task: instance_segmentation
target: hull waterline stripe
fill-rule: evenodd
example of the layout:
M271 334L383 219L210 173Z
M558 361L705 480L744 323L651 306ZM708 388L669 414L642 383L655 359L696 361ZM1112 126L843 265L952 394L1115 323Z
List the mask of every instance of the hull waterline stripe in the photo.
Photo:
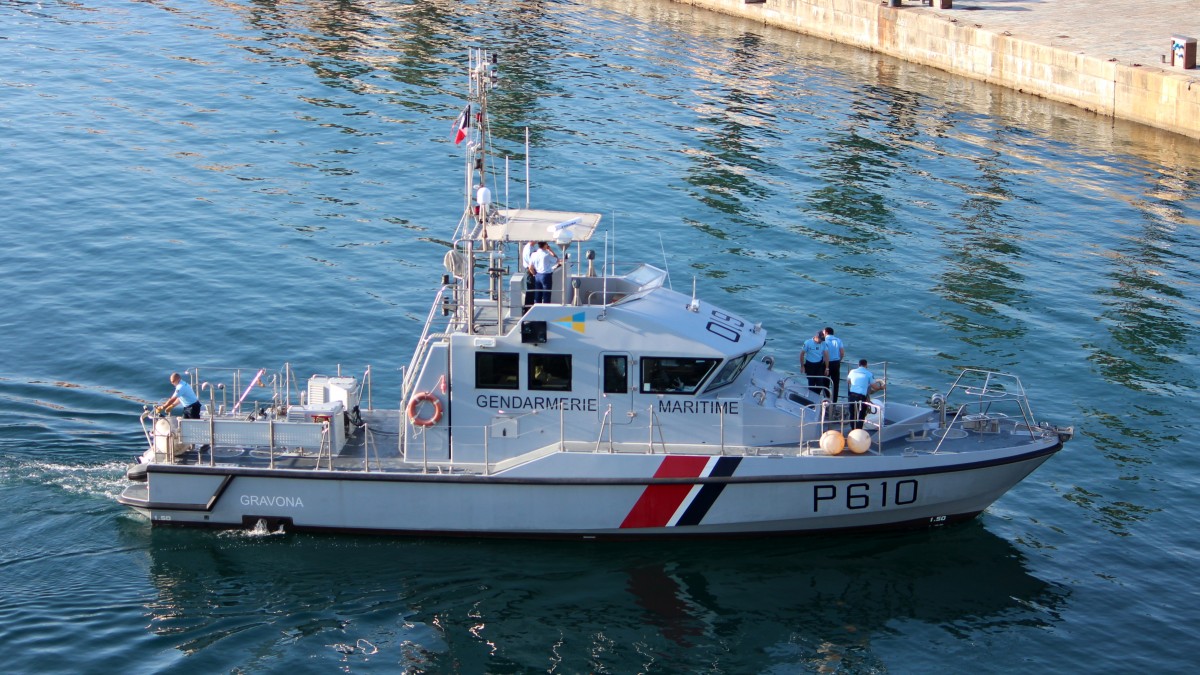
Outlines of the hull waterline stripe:
M680 483L678 484L653 484L647 486L620 526L626 528L664 527L692 490L692 483ZM685 456L669 456L664 458L653 478L698 478L709 463L709 457Z
M542 531L520 530L502 531L375 528L366 527L293 525L288 531L319 533L394 536L503 539L514 538L540 540L662 541L665 537L680 540L720 540L757 539L764 537L827 535L833 533L898 531L936 528L973 519L979 515L980 510L948 515L936 522L927 517L895 522L866 525L803 529L720 531L702 528L672 528L647 531L614 530L577 532L569 531ZM161 527L223 529L237 529L245 527L241 522L231 523L203 521L155 520L152 526Z
M151 481L153 474L235 475L249 477L326 481L330 480L349 481L406 482L450 484L534 485L661 485L732 484L787 483L847 480L866 480L972 471L1049 457L1062 449L1062 443L1025 453L987 460L949 465L853 472L738 476L734 477L708 476L637 478L603 478L569 477L563 478L466 475L379 472L301 469L274 469L224 466L214 467L192 465L154 464L146 467Z

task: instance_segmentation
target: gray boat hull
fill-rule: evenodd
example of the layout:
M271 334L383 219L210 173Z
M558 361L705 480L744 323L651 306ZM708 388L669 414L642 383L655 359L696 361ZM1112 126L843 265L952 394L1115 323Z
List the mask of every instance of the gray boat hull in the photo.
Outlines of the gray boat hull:
M554 453L508 474L488 476L410 473L261 469L231 466L149 465L146 482L132 485L119 499L161 525L242 528L261 522L295 531L352 532L409 535L483 536L571 538L644 538L763 535L936 526L977 515L1061 448L1060 443L1012 454L933 455L897 457L882 468L877 460L870 471L854 471L859 458L801 457L603 456L609 476L590 475L599 456L582 453Z

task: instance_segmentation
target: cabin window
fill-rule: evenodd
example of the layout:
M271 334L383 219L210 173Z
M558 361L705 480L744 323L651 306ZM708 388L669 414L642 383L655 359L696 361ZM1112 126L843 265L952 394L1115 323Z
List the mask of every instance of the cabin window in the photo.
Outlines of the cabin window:
M740 375L747 365L752 359L755 353L751 352L730 360L720 369L710 385L707 387L707 391L711 391L723 386L732 382Z
M624 355L603 355L603 394L620 394L628 392L628 357Z
M519 389L519 369L520 359L518 353L509 353L485 351L475 353L475 384L477 389Z
M641 361L641 392L646 393L672 393L693 394L718 363L720 359L706 359L663 357L643 357Z
M528 388L532 390L571 391L571 356L567 355L531 353L528 357Z

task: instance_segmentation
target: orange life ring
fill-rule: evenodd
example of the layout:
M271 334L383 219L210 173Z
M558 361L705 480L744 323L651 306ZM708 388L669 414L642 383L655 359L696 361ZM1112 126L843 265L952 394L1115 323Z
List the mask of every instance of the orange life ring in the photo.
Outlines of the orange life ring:
M436 395L430 392L421 392L413 396L407 407L407 414L414 425L420 427L430 427L436 424L441 419L443 412L442 404ZM428 417L418 417L418 408L422 402L428 402L432 404L433 408L433 414Z

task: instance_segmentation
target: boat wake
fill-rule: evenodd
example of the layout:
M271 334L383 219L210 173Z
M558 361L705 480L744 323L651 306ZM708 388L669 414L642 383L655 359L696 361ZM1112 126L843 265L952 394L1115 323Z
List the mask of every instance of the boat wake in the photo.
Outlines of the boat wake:
M0 456L0 485L20 483L52 487L71 494L100 497L114 502L127 483L125 478L126 462L110 461L97 464L73 464L56 461L34 460Z

